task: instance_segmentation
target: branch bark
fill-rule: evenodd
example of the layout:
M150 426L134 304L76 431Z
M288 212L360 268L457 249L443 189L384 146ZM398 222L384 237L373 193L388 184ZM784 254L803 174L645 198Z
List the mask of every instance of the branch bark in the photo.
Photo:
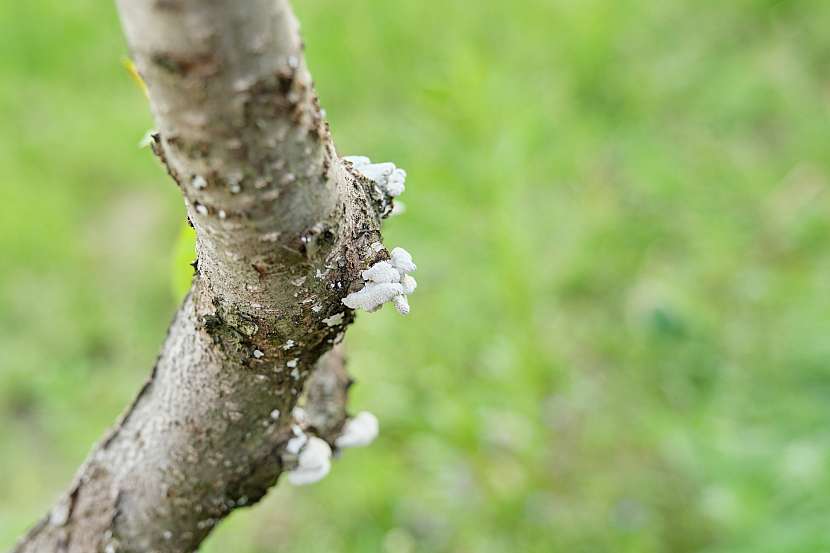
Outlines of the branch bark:
M184 195L188 217L197 232L197 263L192 289L175 316L152 374L126 412L89 455L66 494L18 544L14 552L158 552L173 553L194 551L214 526L235 508L256 503L296 459L284 449L297 423L332 444L345 418L346 377L340 351L328 353L354 316L340 301L361 284L359 271L390 256L380 244L380 220L389 210L391 200L336 154L305 64L296 20L286 0L118 0L119 12L132 55L147 85L157 128L152 147ZM305 389L307 402L304 423L291 416Z

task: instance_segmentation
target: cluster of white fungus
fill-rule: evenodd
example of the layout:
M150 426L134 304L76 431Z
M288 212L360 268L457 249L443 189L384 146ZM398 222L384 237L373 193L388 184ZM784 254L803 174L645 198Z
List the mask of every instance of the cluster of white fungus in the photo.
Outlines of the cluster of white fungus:
M330 472L331 467L332 449L326 441L318 437L308 434L296 423L292 428L293 436L287 443L285 449L286 453L296 456L296 467L285 473L289 483L293 485L306 485L319 481ZM379 424L377 418L371 413L364 411L346 421L340 435L335 440L336 447L342 449L369 445L377 437L379 430ZM279 418L279 412L272 413L272 418Z
M341 301L351 309L363 309L370 312L378 310L384 303L391 301L400 314L407 315L410 309L407 298L416 289L417 283L410 273L416 269L411 256L405 249L397 247L390 252L390 260L377 262L360 274L365 283L362 289L349 295ZM289 483L296 485L310 484L319 481L329 473L331 466L332 449L326 441L318 437L306 434L300 425L304 424L305 416L301 408L295 408L292 414L297 423L292 427L293 437L286 443L285 452L296 457L296 467L286 473ZM404 192L406 172L391 163L372 163L367 156L351 156L344 158L366 177L375 183L382 192L394 199ZM368 445L377 437L379 430L378 420L373 414L363 411L346 421L340 434L334 442L336 447L342 449ZM324 320L328 326L342 325L344 313L338 313ZM286 363L286 367L293 368L292 375L296 372L297 358ZM289 339L282 347L283 351L291 349L296 343ZM372 246L376 253L384 247L378 242ZM275 420L279 418L279 411L275 410L270 416Z
M325 477L329 472L331 467L331 458L332 452L330 447L327 442L315 436L308 436L305 440L299 450L296 467L287 473L288 482L294 485L304 485L313 483L318 481ZM298 436L289 441L289 446L292 446L292 441L298 439Z
M325 477L330 472L332 451L327 442L315 436L306 434L300 425L306 423L306 414L304 409L298 406L292 410L292 416L296 423L292 427L293 436L286 444L285 451L289 454L297 456L297 464L295 468L287 472L287 480L294 485L304 485L316 482Z
M343 158L350 162L361 173L376 184L384 193L394 198L404 193L405 187L406 171L397 167L392 162L372 163L368 157L362 156L347 156Z
M377 311L385 302L391 301L400 314L405 315L410 312L407 296L413 293L417 285L415 279L408 274L417 269L409 253L402 248L397 247L392 250L390 261L380 261L361 273L365 285L361 290L351 293L342 300L343 304L352 309L363 309L369 312Z
M339 448L362 447L370 444L377 437L379 430L379 425L377 417L370 412L364 411L359 413L354 417L346 421L343 428L342 433L335 441L335 445Z

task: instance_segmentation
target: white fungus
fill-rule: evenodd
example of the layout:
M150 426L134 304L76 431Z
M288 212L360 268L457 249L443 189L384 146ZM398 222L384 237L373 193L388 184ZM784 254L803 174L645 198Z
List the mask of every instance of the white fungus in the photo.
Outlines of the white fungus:
M410 307L407 299L405 295L398 295L392 298L392 302L396 310L402 315L407 315L410 311Z
M303 424L307 420L307 416L306 412L303 408L299 406L295 406L292 410L292 416L299 424ZM296 433L301 430L299 426L295 426L292 430Z
M402 276L413 271L417 268L413 261L411 254L404 249L396 246L391 252L391 257L392 263L398 270Z
M291 339L288 339L282 347L282 349L287 351L288 350L295 346L295 342Z
M307 441L300 451L297 461L297 467L287 473L288 482L294 485L304 485L313 483L318 481L325 477L329 472L331 467L331 458L332 452L330 446L323 440L314 436L310 436Z
M417 287L417 282L412 276L408 275L404 275L401 280L401 284L405 295L409 295L413 293Z
M365 281L370 281L378 283L391 283L400 281L400 276L397 269L390 263L386 261L380 261L371 266L369 269L362 271L361 275Z
M379 430L379 426L378 419L370 412L364 411L357 414L355 417L348 419L344 425L342 434L335 441L335 445L339 448L359 447L368 445L377 437Z
M410 254L402 248L396 247L391 251L391 261L379 261L360 274L366 283L361 290L351 293L342 300L343 304L353 309L363 309L369 312L377 311L385 302L391 301L400 314L405 315L409 313L409 305L406 296L414 292L417 286L415 279L407 274L417 269Z
M71 505L70 501L64 499L55 506L50 513L49 523L55 526L64 526L67 522L70 515Z
M372 163L368 157L362 156L347 156L344 159L352 163L353 166L366 177L371 180L386 194L391 197L396 197L402 194L405 188L406 171L397 167L392 162L376 163Z
M278 409L274 409L270 414L270 418L274 420L278 420L280 416L280 410Z
M344 319L344 312L340 312L324 319L323 318L323 323L330 327L336 326L342 324Z
M299 435L296 435L289 440L286 445L286 451L291 454L295 455L299 453L302 448L308 440L308 436L304 433L300 433Z
M396 200L393 206L392 210L389 215L391 217L395 217L401 215L406 212L406 205L402 201Z
M256 348L253 352L253 356L257 359L263 358L264 354L261 350L257 349Z
M359 167L365 165L370 164L371 162L370 158L366 156L346 156L342 158L352 163L355 167Z
M154 140L154 136L157 132L156 129L149 129L143 136L138 145L140 149L141 148L149 147Z

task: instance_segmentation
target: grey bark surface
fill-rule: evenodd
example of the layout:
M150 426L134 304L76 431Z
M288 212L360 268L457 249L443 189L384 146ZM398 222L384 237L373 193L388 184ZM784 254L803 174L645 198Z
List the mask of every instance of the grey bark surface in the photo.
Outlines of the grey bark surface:
M131 53L147 85L158 130L152 148L181 189L189 218L197 233L197 258L192 289L175 316L150 378L110 432L95 446L66 493L49 512L14 548L14 553L193 552L217 523L234 509L256 503L295 460L284 448L297 421L290 415L299 401L305 401L305 429L332 443L345 419L345 399L349 382L337 344L354 315L340 300L360 285L359 272L390 254L378 245L381 218L390 211L389 200L336 154L303 58L297 22L286 0L118 0L119 13Z

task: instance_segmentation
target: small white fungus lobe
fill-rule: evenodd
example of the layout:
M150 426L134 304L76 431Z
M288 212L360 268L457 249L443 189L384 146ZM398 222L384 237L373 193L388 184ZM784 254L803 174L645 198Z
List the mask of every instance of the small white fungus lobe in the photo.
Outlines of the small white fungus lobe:
M402 315L407 315L410 311L410 307L405 295L399 295L392 298L392 302L396 310Z
M411 254L404 249L396 246L391 252L391 257L392 263L398 270L402 276L407 273L413 272L417 268L413 261Z
M300 424L304 424L307 419L307 415L305 409L299 406L295 406L292 410L292 417ZM296 426L292 429L296 434L301 431L300 426Z
M331 467L331 458L332 452L330 446L323 440L315 436L310 436L307 441L299 452L297 463L297 467L287 473L288 482L294 485L304 485L313 483L318 481L325 477L329 472Z
M374 182L384 193L393 198L402 194L405 189L405 185L406 173L403 169L396 167L394 163L389 162L379 163L372 163L368 157L362 156L347 156L343 158L352 163L353 166L366 177Z
M195 175L190 182L195 189L200 190L206 188L207 184L206 180L203 176L199 175Z
M302 448L308 440L308 436L304 433L300 433L299 435L296 435L287 442L286 447L286 451L291 454L295 455L299 453Z
M400 276L397 269L390 263L386 261L381 261L376 263L366 270L361 273L364 280L379 283L391 283L400 281Z
M69 519L71 507L70 501L64 499L55 506L50 513L49 523L55 526L64 526Z
M335 445L339 448L359 447L369 445L377 436L379 432L379 426L378 419L370 412L364 411L357 414L355 417L348 419L344 425L342 434L335 441Z
M326 318L322 320L327 326L331 327L339 325L343 323L344 318L344 314L345 313L341 312Z
M361 290L352 293L342 300L343 304L352 309L363 309L369 312L377 311L384 303L391 301L400 314L405 315L409 313L409 305L406 296L412 293L417 286L415 279L408 274L416 269L415 265L410 254L402 248L396 247L391 251L391 261L379 261L360 274L366 283Z
M396 217L405 213L406 211L406 205L402 201L396 200L393 206L392 210L389 215L391 217Z
M154 135L158 131L155 129L149 129L143 136L138 145L140 149L141 148L149 147L154 140Z

